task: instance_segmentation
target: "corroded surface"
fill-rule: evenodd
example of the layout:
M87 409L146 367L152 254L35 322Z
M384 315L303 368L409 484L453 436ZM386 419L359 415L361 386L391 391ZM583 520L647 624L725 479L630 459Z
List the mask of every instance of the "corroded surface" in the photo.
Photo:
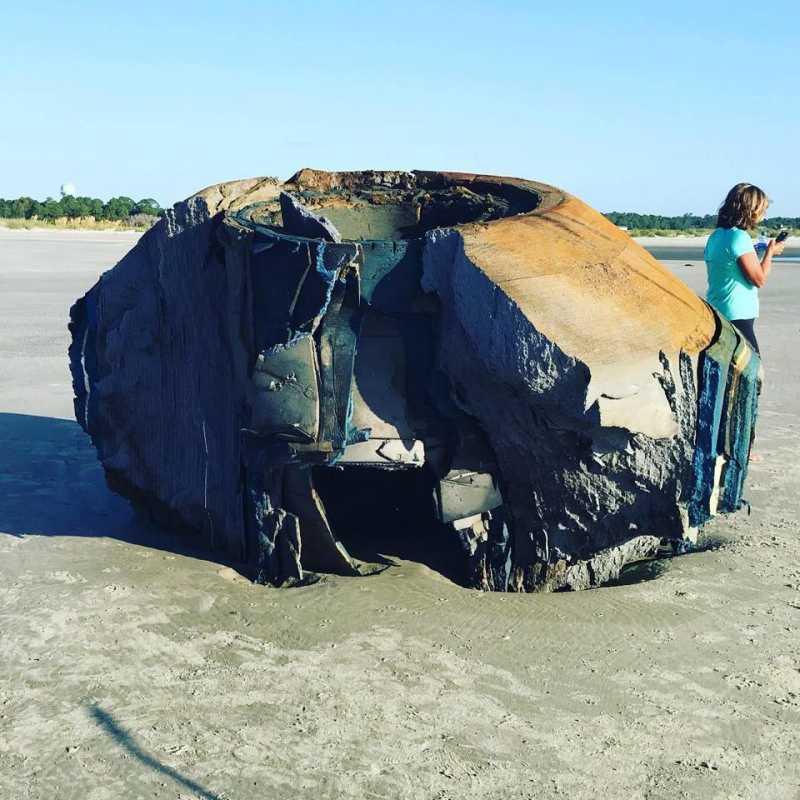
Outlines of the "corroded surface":
M462 580L482 588L521 590L584 588L612 579L625 563L652 555L663 541L680 545L715 510L721 485L724 511L738 507L755 410L757 360L745 345L714 361L708 347L732 329L624 233L576 198L547 185L510 178L427 172L327 173L304 169L284 184L263 177L211 186L176 207L73 308L71 357L78 419L92 435L111 486L146 507L161 523L199 533L205 545L249 564L255 578L275 583L306 580L309 569L355 574L372 568L346 551L348 527L357 523L359 491L344 483L355 504L349 518L343 513L335 468L391 470L397 477L397 504L433 504L425 536L449 537L463 548ZM730 381L731 391L710 396L709 374ZM698 410L716 419L705 438L698 438Z

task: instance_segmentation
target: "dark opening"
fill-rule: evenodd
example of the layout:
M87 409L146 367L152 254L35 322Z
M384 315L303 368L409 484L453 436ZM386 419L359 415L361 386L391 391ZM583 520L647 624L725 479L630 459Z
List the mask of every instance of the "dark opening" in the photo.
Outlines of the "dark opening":
M417 239L433 228L448 227L473 222L486 222L533 211L541 204L541 195L529 188L492 180L477 180L458 183L431 176L413 176L401 185L389 187L380 183L375 184L365 175L362 180L349 181L348 186L321 190L286 185L286 189L309 210L324 217L335 226L345 241L384 241ZM248 205L235 214L242 222L249 221L280 229L283 224L281 212L274 200Z
M314 485L324 504L330 525L337 539L345 546L352 557L365 562L393 564L393 557L422 563L454 582L465 585L467 569L466 555L455 533L436 519L433 501L434 477L428 469L391 470L356 466L344 468L316 467L313 472Z

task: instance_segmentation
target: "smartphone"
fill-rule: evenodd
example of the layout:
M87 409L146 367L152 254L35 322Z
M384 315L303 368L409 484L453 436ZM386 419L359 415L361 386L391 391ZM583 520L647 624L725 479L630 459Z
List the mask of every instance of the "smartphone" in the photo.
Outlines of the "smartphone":
M787 239L789 234L788 230L784 230L779 233L776 238L776 243L781 243Z

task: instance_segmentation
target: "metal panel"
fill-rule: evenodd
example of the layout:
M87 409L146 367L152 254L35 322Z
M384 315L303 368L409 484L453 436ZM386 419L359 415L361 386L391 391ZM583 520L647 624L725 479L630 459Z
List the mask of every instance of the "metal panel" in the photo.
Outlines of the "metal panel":
M496 480L492 474L463 470L451 470L439 483L435 491L435 499L437 515L441 521L446 523L472 516L496 508L502 504L502 497Z
M253 381L255 388L252 410L252 429L264 434L274 432L299 433L303 439L313 441L317 439L319 427L319 402L317 358L313 337L305 334L287 346L278 346L259 354L253 372Z

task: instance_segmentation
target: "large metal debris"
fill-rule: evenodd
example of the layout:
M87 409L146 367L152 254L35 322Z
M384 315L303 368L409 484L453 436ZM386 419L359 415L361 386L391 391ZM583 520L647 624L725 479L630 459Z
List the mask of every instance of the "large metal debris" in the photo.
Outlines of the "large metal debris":
M150 511L164 525L186 529L226 557L249 564L255 580L279 584L304 581L312 571L357 575L373 568L347 550L367 503L383 502L388 517L401 507L414 508L417 522L403 534L459 542L457 571L465 583L486 589L523 591L589 587L617 577L623 564L653 555L663 542L686 542L713 513L739 508L756 411L759 360L736 331L616 226L577 199L546 185L515 179L433 172L327 173L304 169L284 184L267 178L215 185L178 204L72 308L70 356L77 418L93 438L111 487Z

